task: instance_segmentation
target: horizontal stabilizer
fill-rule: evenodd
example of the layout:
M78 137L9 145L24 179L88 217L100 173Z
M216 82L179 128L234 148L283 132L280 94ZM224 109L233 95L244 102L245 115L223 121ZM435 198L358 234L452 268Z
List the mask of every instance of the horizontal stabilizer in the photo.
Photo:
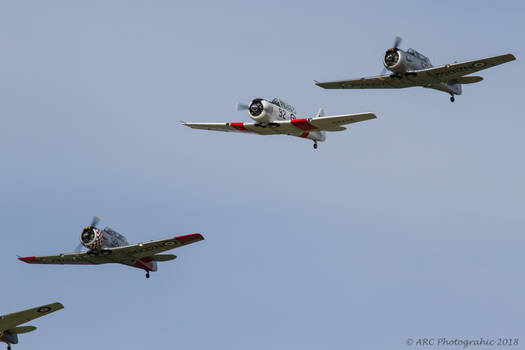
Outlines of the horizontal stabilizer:
M14 334L20 334L27 333L33 331L37 329L37 327L33 326L19 326L21 327L17 327L9 329L8 332Z
M449 82L453 83L468 84L475 83L479 82L483 80L483 78L479 76L462 76L464 77L459 77Z
M165 261L169 261L173 260L177 258L175 255L171 254L158 254L150 257L151 260L154 261L164 262Z

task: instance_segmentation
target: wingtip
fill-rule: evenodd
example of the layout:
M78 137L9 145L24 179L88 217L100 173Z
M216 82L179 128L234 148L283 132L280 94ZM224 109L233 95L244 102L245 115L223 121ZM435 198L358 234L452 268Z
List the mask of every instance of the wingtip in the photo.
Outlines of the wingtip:
M204 237L199 233L195 233L191 234L181 236L175 237L174 238L174 239L183 243L183 244L204 240Z
M18 260L28 263L36 262L37 260L38 259L34 256L31 256L27 257L18 257Z
M59 302L54 302L56 303L49 304L49 306L53 306L52 307L57 309L55 310L59 310L64 308L64 305L63 304Z

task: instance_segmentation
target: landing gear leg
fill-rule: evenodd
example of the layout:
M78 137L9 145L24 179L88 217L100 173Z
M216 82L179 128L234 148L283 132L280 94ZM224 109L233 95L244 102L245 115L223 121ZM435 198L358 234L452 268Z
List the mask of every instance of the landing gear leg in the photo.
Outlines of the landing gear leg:
M455 98L453 94L451 94L450 101L453 102L455 101Z
M11 346L9 343L7 346L7 350L11 350Z
M319 148L318 147L317 141L314 141L314 143L313 148L315 149Z
M150 274L148 270L146 273L146 278L150 278Z

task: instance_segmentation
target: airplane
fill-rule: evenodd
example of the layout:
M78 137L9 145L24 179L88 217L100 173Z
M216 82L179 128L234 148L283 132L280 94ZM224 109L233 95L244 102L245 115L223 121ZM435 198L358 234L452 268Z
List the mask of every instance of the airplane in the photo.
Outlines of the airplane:
M278 134L289 135L313 140L314 144L314 149L318 149L318 141L326 141L325 131L341 131L347 129L341 125L344 125L376 118L373 113L364 113L329 116L324 116L324 112L321 108L315 118L297 118L295 108L277 97L270 101L260 98L256 98L251 101L249 105L241 104L237 104L237 110L248 110L249 116L256 122L200 123L194 123L182 122L182 124L191 128L198 129L232 132L236 132L253 133L263 135L269 135Z
M46 256L38 256L20 257L17 259L30 264L64 264L87 265L94 265L110 263L117 263L145 270L146 272L146 278L150 278L150 271L153 272L157 271L157 262L174 260L177 256L170 254L158 254L165 251L196 242L205 239L202 235L197 233L160 240L146 242L130 245L124 236L118 233L109 227L102 230L96 227L100 219L95 216L90 225L84 228L80 236L80 243L74 253L62 254ZM89 250L85 252L80 252L82 246Z
M35 326L18 326L22 324L64 308L64 306L60 303L56 302L51 304L41 306L21 311L1 316L0 317L0 341L7 344L7 350L11 350L11 344L18 344L18 334L28 333L37 329Z
M440 66L433 66L428 58L411 48L405 51L398 48L403 38L397 35L393 47L387 50L383 58L384 70L380 76L359 78L359 79L324 82L315 82L316 85L326 89L370 89L393 88L403 88L419 86L437 90L450 94L450 102L456 101L454 95L462 95L462 85L480 82L484 79L479 76L466 76L469 74L515 60L515 55L507 54L458 63L456 62ZM386 70L392 71L391 75L385 75Z

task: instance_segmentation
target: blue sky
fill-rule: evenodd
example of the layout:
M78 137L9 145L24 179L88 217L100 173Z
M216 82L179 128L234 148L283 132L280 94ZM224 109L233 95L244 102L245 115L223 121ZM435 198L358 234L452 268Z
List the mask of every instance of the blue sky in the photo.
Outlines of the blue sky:
M348 1L296 2L126 1L60 2L3 1L0 5L0 162L0 206L2 222L0 314L60 300L66 309L32 323L40 330L22 337L18 349L41 347L60 349L125 348L244 349L404 349L407 337L521 337L525 316L523 269L525 221L523 83L525 5L520 1L492 2ZM314 86L313 80L333 80L379 74L382 68L381 58L398 33L404 37L402 48L412 47L428 56L434 65L512 52L518 60L483 72L484 82L466 87L453 105L446 94L420 88L398 90L328 91ZM173 251L180 259L161 265L148 281L142 271L115 265L89 267L25 265L15 257L73 251L81 231L94 214L134 243L201 231L207 240ZM249 121L248 114L233 111L235 103L277 96L294 105L301 116L312 116L322 106L327 114L373 111L378 119L350 126L348 131L330 134L315 152L310 141L280 136L264 137L200 131L182 127L178 121Z

